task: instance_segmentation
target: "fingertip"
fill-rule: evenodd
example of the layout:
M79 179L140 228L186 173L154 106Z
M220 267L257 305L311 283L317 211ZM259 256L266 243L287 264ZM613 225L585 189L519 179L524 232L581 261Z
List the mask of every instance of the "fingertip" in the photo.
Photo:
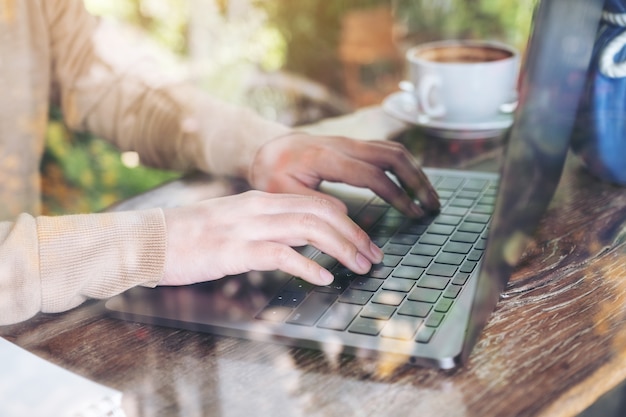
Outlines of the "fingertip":
M375 263L381 263L384 257L384 254L381 248L380 248L372 242L370 244L370 250L373 256L374 262Z
M332 273L327 270L323 268L320 268L320 285L323 285L322 286L331 284L334 280L334 277Z
M413 217L419 218L424 216L425 214L424 210L417 204L415 203L411 203L409 207L409 209Z
M434 189L428 190L420 190L418 193L418 197L424 206L430 210L439 210L441 206L440 200L438 195Z
M361 271L361 273L365 273L371 269L372 263L369 259L365 258L367 257L360 253L357 253L356 258L356 262Z

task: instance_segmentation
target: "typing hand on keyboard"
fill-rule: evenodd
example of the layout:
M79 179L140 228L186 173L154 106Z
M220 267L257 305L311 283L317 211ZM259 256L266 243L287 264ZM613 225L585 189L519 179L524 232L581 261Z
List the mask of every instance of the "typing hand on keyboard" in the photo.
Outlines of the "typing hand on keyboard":
M459 297L481 258L484 250L490 216L494 206L497 182L480 179L467 179L461 176L430 176L442 199L443 208L438 215L430 215L417 219L409 218L376 196L353 214L354 219L384 251L383 261L364 274L355 273L330 256L322 253L315 260L333 272L335 279L330 285L315 287L296 277L292 278L257 316L260 320L312 327L364 336L415 342L419 344L429 343Z
M317 196L327 199L345 210L344 203L332 196L319 192L318 188L322 181L338 182L369 189L408 217L422 217L425 211L437 211L440 206L437 193L417 162L405 147L399 143L387 141L362 141L341 137L313 136L296 132L266 143L256 155L250 169L249 178L251 185L258 189L273 192L283 192ZM393 181L386 173L393 174L397 181Z
M288 194L272 194L259 191L250 191L238 195L212 199L188 206L164 210L168 236L167 243L165 274L159 285L183 285L216 279L229 275L235 275L251 271L265 271L280 270L318 285L326 285L333 281L333 275L319 264L299 253L293 247L310 245L330 255L357 273L367 273L373 264L381 262L383 255L381 250L371 242L367 234L336 206L321 198Z

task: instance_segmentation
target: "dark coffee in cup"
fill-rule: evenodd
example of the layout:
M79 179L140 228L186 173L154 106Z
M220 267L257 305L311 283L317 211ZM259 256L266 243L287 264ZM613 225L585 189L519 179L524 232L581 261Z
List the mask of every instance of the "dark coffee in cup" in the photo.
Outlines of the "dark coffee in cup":
M451 45L443 47L436 47L420 50L415 52L415 56L425 60L437 62L464 63L491 62L511 58L514 54L510 51L499 48L484 46L457 46Z

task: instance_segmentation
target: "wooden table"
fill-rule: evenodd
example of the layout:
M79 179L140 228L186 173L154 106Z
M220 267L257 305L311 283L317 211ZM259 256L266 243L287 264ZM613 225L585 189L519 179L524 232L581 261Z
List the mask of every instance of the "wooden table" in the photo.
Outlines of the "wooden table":
M90 302L65 314L38 316L25 323L0 328L0 335L35 353L78 374L123 391L123 405L128 416L410 416L574 416L626 377L626 190L591 178L574 157L570 157L556 196L540 226L534 243L527 251L466 366L451 374L431 369L405 367L394 370L348 356L330 357L316 351L121 321L105 316L102 302ZM411 130L399 136L427 166L446 166L497 170L501 145L499 140L455 142L429 138ZM116 209L178 204L240 189L241 185L203 178L173 183L120 204ZM386 116L379 107L373 107L307 128L318 133L337 133L363 138L395 137L409 127Z

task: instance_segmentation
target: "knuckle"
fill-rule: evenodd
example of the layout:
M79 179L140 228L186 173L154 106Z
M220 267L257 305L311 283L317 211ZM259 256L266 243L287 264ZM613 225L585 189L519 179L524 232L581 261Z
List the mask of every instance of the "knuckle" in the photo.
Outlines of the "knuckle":
M303 213L300 218L300 224L306 228L307 229L317 229L320 225L320 220L318 216L312 213Z
M259 201L264 197L265 193L261 191L257 190L249 190L242 193L242 196L246 197L254 202Z
M393 143L393 145L389 147L389 154L392 159L396 161L407 161L411 159L412 158L410 154L406 148L402 145L398 143Z
M364 230L359 227L356 228L356 229L354 238L356 242L369 242L369 240L370 240L368 235Z
M334 205L327 199L317 196L310 196L310 201L312 204L312 213L316 213L322 218L326 218L333 215L336 209Z
M270 256L274 261L278 269L283 269L290 264L292 254L292 250L285 246L273 246L270 250Z
M373 179L375 183L382 184L387 188L390 188L391 184L390 185L391 181L385 172L381 169L372 169L371 173L369 173L369 176Z
M329 209L332 208L332 204L326 199L318 196L311 196L312 201L323 208Z

